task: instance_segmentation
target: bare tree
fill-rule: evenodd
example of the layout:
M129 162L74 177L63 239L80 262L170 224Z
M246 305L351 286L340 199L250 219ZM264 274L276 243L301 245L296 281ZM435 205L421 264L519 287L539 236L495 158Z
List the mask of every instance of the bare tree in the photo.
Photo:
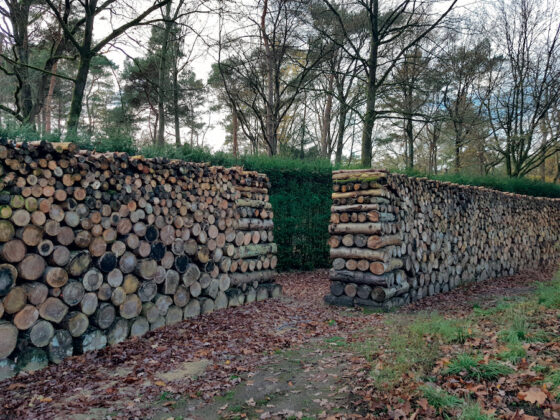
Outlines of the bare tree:
M10 115L23 124L35 126L35 122L48 98L53 77L70 78L60 74L56 74L56 66L60 59L69 58L67 45L61 36L58 24L52 21L52 16L43 4L32 0L6 0L0 8L0 16L4 17L0 25L2 44L0 52L0 71L14 79L14 108L0 103L0 110ZM43 54L42 58L37 58L39 50ZM77 20L77 25L81 24L81 20Z
M558 129L547 130L550 135L542 131L542 121L547 119L554 121L551 114L556 112L560 104L560 73L559 50L560 25L557 11L552 3L535 0L500 0L497 9L498 17L495 26L499 42L496 46L497 50L502 53L504 59L497 88L486 103L492 126L496 151L502 155L508 175L517 177L525 175L542 164L544 160L558 152L559 147Z
M462 149L472 138L480 127L488 123L484 105L495 86L495 81L491 78L485 77L494 73L499 60L495 57L488 39L477 40L467 37L463 42L453 40L438 62L439 74L444 84L444 104L449 124L453 131L454 139L455 171L458 172L461 168L461 155Z
M415 129L416 122L421 122L423 127L426 123L422 119L423 108L429 98L430 91L435 85L430 85L428 80L429 76L428 68L431 58L423 54L421 46L417 45L404 55L402 63L395 67L392 76L388 82L388 87L382 97L385 109L390 110L395 114L389 116L396 126L402 129L404 141L404 152L407 169L413 169L415 164L415 141L422 129Z
M229 100L242 128L247 135L255 137L249 133L250 112L258 122L260 134L269 155L274 155L278 153L280 126L307 85L311 83L313 71L324 58L323 51L312 43L316 38L309 33L310 29L305 27L302 16L308 12L304 1L264 0L259 7L259 14L247 12L241 16L248 22L249 35L245 34L241 37L227 35L219 40L218 68Z
M369 41L366 49L361 48L353 43L353 36L347 36L348 46L344 47L350 55L355 56L360 62L365 73L366 107L363 117L362 144L362 155L361 162L363 166L371 166L373 141L373 130L375 122L379 115L377 104L379 89L386 81L393 69L410 49L416 45L440 24L448 16L458 0L445 1L429 0L404 0L379 2L379 0L352 0L344 3L348 8L362 15ZM336 21L341 27L344 34L349 34L344 21L338 12L338 8L334 1L328 0L322 0L337 17ZM443 12L432 12L430 7L436 4L443 4ZM405 37L410 39L399 48L395 48L397 42ZM411 32L416 35L410 37Z

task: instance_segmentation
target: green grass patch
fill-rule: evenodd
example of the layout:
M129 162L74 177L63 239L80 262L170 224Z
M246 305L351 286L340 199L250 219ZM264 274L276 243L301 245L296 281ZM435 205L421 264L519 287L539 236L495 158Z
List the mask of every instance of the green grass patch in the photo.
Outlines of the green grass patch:
M464 343L472 334L472 328L469 321L464 319L447 319L438 314L434 313L426 317L422 317L414 321L410 328L415 333L423 335L432 335L437 336L445 343Z
M535 364L532 369L535 373L542 374L546 374L546 373L550 372L550 368L547 366L539 365L541 364Z
M494 416L483 413L482 408L475 402L467 402L461 398L455 396L433 385L426 385L420 388L421 394L436 411L446 419L457 418L461 420L491 420L496 418ZM460 413L458 417L454 416L460 408Z
M544 383L550 384L549 388L550 388L551 393L558 399L560 398L560 370L557 370L547 375L544 380Z
M441 414L449 414L449 410L459 407L464 404L464 400L453 395L448 393L440 388L432 385L426 385L419 388L423 397L427 400L429 404Z
M496 417L493 415L483 413L482 409L479 404L475 403L476 402L472 402L467 404L465 408L462 411L458 418L460 420L492 420Z
M360 335L368 338L358 342L352 342L350 345L353 350L365 356L375 366L370 373L381 389L389 390L397 386L404 374L412 375L420 378L425 376L432 368L440 353L439 342L428 342L420 332L411 328L410 319L396 315L391 320L385 321L392 332L388 337L381 337L376 330L369 330Z
M537 300L539 304L552 309L560 309L560 273L557 273L553 281L546 283L539 284L537 291Z
M336 346L342 346L346 344L346 342L345 338L337 336L332 337L326 338L324 340L325 343Z
M165 391L159 396L159 400L163 402L165 401L169 401L173 399L173 395L166 391Z
M473 306L473 314L476 316L485 317L503 313L508 309L512 307L512 303L502 300L494 306L486 308L481 308L478 306Z
M486 364L481 357L474 356L467 354L461 354L452 359L444 373L446 375L460 375L477 381L486 380L495 380L502 376L508 375L514 371L512 368L499 362L490 360Z
M527 353L520 343L512 344L508 345L508 349L498 354L498 357L502 360L508 361L513 364L517 364L520 361L527 356Z
M507 343L512 347L519 346L519 342L548 342L550 339L549 334L542 330L534 327L539 316L536 300L532 298L518 301L517 305L509 307L500 318L507 328L499 332L498 335L501 341Z
M528 341L529 333L529 329L526 316L520 313L516 309L518 308L513 308L507 311L510 315L510 324L508 328L499 332L499 338L504 342L514 344L518 343L521 341Z
M238 413L243 411L243 406L241 405L236 405L229 408L229 411L234 413Z

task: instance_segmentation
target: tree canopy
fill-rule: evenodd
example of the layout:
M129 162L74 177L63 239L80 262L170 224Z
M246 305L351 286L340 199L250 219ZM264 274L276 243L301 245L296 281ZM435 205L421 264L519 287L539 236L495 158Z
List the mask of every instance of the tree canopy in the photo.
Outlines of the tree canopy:
M560 81L558 1L502 0L475 3L476 12L459 0L234 0L227 2L191 0L152 0L140 3L127 0L88 1L6 0L0 7L0 125L34 133L41 138L97 138L118 144L211 146L235 154L261 154L330 159L338 165L380 166L428 173L465 172L475 174L501 174L513 177L531 176L560 183ZM209 129L222 138L207 139Z

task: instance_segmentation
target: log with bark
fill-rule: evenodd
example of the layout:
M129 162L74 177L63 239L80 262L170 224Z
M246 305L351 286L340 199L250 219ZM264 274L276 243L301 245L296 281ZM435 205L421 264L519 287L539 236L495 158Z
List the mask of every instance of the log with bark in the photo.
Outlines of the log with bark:
M557 264L560 259L560 250L557 245L560 235L560 200L530 197L495 191L480 187L465 186L373 170L333 171L333 187L329 246L332 262L330 295L324 300L330 303L350 306L354 304L386 309L405 304L436 293L446 292L464 282L514 274L521 270Z

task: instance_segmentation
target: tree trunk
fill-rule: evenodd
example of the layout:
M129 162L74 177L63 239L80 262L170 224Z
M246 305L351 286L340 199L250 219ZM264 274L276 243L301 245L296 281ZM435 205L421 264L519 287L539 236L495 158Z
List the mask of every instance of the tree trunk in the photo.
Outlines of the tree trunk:
M409 112L406 116L405 127L405 133L407 141L408 150L407 155L407 169L412 170L414 167L414 144L413 123L412 116Z
M540 177L542 182L546 182L546 159L544 159L541 164L539 169L540 171Z
M238 149L238 131L239 127L237 111L236 111L235 107L232 107L232 132L233 150L233 154L236 158L237 157L239 152Z
M557 170L555 178L553 182L556 183L560 183L560 152L557 152L556 155L556 160Z
M32 2L27 0L20 2L9 2L10 14L12 18L11 22L13 26L13 35L15 44L14 49L18 59L21 64L13 67L19 83L17 99L21 108L22 123L34 126L33 103L32 90L29 78L29 70L27 66L29 63L29 44L28 29L30 9Z
M269 156L275 155L277 151L277 147L276 128L274 118L274 87L273 83L274 61L268 36L266 29L266 16L268 12L268 0L264 0L262 16L261 17L261 34L263 41L265 53L265 61L267 82L266 103L265 130L267 147Z
M461 142L459 136L456 136L455 141L455 171L457 174L460 170L460 166L461 164L460 160L460 156Z
M51 112L52 114L51 105L55 86L57 77L53 75L50 78L49 87L44 106L44 129L46 134L51 133ZM52 73L56 74L57 70L58 64L59 63L55 62L52 68Z
M174 61L173 70L173 103L174 115L175 137L175 143L177 147L181 146L180 128L179 109L179 94L178 71L178 63L177 50L178 46L175 44L173 57Z
M371 167L372 161L373 131L376 118L376 109L377 83L376 76L378 53L378 41L376 32L377 28L372 28L372 35L370 41L370 51L368 61L367 90L366 103L366 110L364 116L362 139L362 150L361 163L363 167ZM375 6L377 6L377 0L374 0Z
M321 155L324 157L328 157L329 153L330 139L330 129L332 110L332 104L333 100L332 93L334 82L334 74L329 75L327 96L326 101L325 109L323 115L322 127L321 138Z
M347 105L343 102L340 103L339 118L339 129L337 135L337 142L335 158L335 164L339 166L342 162L342 153L343 149L346 120L348 111Z
M93 31L95 16L94 12L97 5L97 0L91 0L86 8L85 24L82 43L79 51L80 57L77 74L75 79L74 86L70 108L67 125L67 138L71 139L76 137L82 108L84 94L91 62L93 55L92 51Z
M72 139L76 137L82 108L83 99L92 57L88 55L81 55L77 75L75 81L67 124L67 132L66 139Z
M165 101L167 81L167 60L169 41L169 37L172 23L169 19L170 15L171 2L166 4L165 19L165 23L160 55L160 60L158 72L158 114L159 118L158 123L158 128L156 142L158 145L162 145L166 142L164 138L165 132Z

